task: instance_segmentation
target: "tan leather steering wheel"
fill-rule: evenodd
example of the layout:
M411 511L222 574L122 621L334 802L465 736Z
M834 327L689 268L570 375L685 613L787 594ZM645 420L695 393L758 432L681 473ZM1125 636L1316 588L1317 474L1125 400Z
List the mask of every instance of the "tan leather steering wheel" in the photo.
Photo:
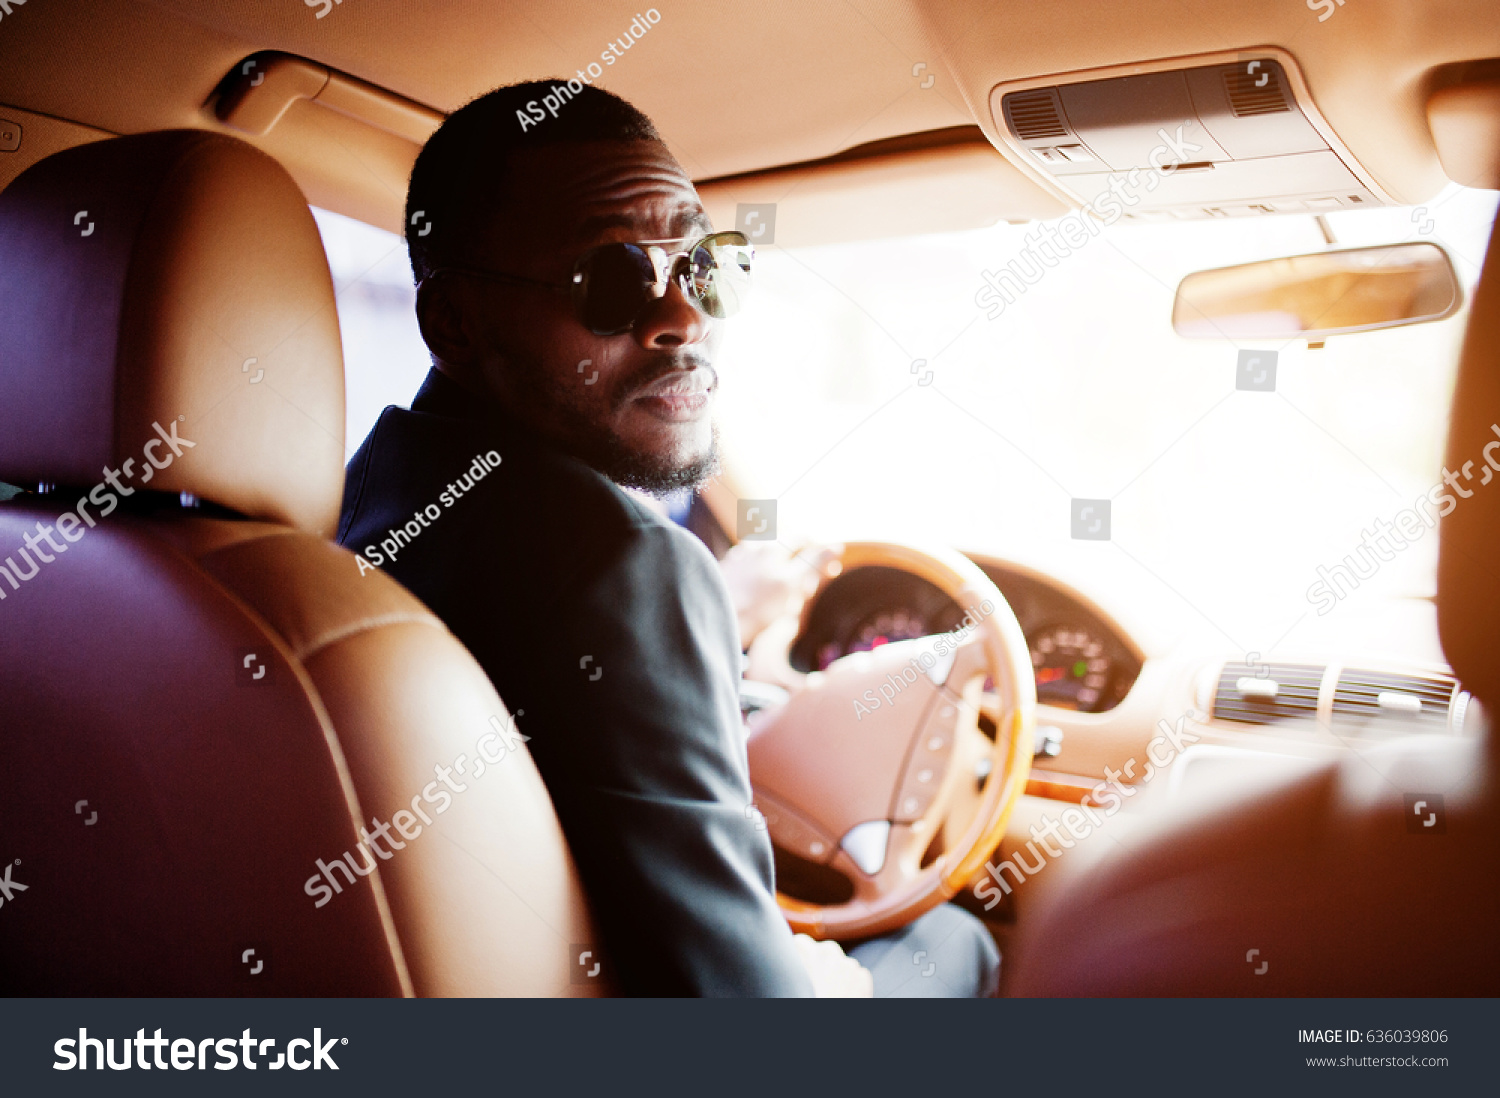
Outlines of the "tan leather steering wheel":
M845 657L807 678L786 705L753 722L748 748L755 799L774 841L785 850L842 872L855 886L851 900L826 906L777 895L791 928L818 938L855 939L894 930L954 896L997 847L1027 779L1033 754L1036 698L1028 646L1014 614L995 585L977 565L955 552L884 543L852 543L836 548L823 580L863 567L886 565L928 579L965 611L964 627L952 633L895 643ZM988 758L989 773L967 826L956 836L944 836L944 852L924 868L921 859L961 799L963 782L973 790ZM986 675L992 678L1001 701L994 744L978 728L980 697Z

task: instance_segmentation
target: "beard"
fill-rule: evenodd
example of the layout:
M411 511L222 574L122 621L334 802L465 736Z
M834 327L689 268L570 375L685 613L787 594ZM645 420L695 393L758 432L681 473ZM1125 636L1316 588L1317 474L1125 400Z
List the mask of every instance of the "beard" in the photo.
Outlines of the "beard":
M613 431L603 431L598 440L600 444L593 455L574 454L620 486L635 488L657 497L665 496L683 489L695 489L716 475L720 469L719 431L715 423L708 450L687 462L673 463L656 455L631 448Z
M720 472L720 436L717 424L712 425L708 449L685 459L632 445L599 416L596 407L581 399L575 383L551 375L537 363L515 363L513 381L533 430L539 430L559 447L620 486L634 488L659 498L684 489L695 489ZM663 358L628 380L610 400L609 409L615 413L642 388L663 377L684 370L681 359ZM701 359L694 361L694 369L713 373L712 387L717 387L717 374Z

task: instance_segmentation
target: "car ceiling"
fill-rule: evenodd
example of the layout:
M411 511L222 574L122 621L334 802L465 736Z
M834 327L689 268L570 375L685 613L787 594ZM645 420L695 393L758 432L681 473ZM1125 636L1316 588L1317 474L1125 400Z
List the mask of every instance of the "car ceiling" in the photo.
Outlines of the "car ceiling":
M1412 5L1409 0L1348 0L1324 21L1302 0L1247 4L1242 0L1065 0L1044 4L989 0L766 0L675 5L666 0L654 27L599 80L650 114L690 173L701 181L812 161L883 139L977 125L994 141L987 95L1001 81L1243 48L1282 46L1298 60L1319 109L1355 156L1388 192L1407 203L1424 200L1444 184L1424 109L1432 71L1441 65L1500 56L1500 25L1491 0L1460 0ZM117 134L180 126L217 127L205 104L227 72L251 52L277 50L308 58L445 113L499 83L569 74L586 65L648 8L565 0L519 3L490 0L341 0L317 19L323 0L153 0L90 0L86 3L31 0L0 18L0 105ZM362 160L363 183L316 183L289 163L311 198L385 225L397 220L408 160L402 151L355 148L326 128L322 156ZM998 213L1026 219L1048 205L1026 182Z

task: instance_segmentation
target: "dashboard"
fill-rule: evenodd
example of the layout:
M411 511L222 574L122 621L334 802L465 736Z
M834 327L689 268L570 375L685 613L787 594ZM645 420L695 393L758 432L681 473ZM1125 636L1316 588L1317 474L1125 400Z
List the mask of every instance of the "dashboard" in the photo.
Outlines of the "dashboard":
M989 558L971 557L998 587L1016 615L1030 649L1039 704L1087 713L1106 712L1120 703L1140 675L1144 657L1121 629L1077 592L1037 574ZM899 569L875 566L851 570L828 582L809 609L789 654L793 668L805 672L822 670L841 656L895 642L957 629L964 611L932 583Z

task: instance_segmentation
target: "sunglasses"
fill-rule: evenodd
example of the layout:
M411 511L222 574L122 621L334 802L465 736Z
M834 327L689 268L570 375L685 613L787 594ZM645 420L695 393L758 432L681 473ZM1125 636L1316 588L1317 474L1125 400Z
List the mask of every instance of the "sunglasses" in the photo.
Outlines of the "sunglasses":
M587 249L574 265L570 282L556 283L475 268L455 266L434 269L429 279L451 271L505 284L541 287L571 294L578 319L594 335L611 336L630 331L651 303L665 295L669 283L675 281L704 314L721 319L739 312L749 291L754 249L740 232L721 232L705 236L683 250L670 250L665 246L679 243L680 239L604 244Z

